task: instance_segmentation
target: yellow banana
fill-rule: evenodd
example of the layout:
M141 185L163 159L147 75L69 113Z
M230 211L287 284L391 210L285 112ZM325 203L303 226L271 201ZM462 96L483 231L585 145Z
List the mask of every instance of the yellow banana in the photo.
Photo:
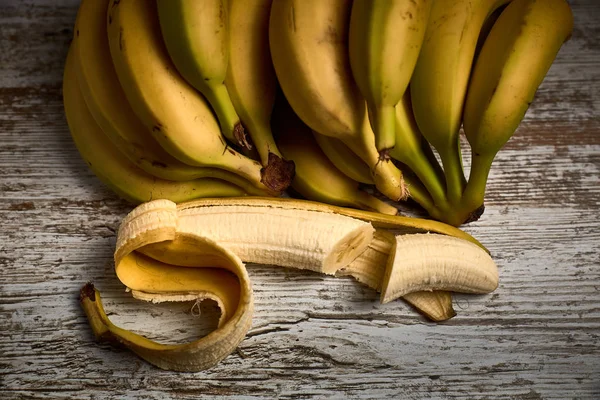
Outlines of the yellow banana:
M398 212L397 208L359 189L359 184L338 170L329 160L318 145L312 134L311 130L299 119L284 101L276 106L273 121L273 127L277 134L276 139L279 147L286 158L294 162L296 172L291 187L302 196L307 199L336 205L376 211L386 214L394 215Z
M459 131L461 124L464 102L478 38L484 23L493 11L511 0L437 0L433 2L423 45L411 81L410 87L414 114L419 128L424 136L438 152L442 161L446 178L447 194L450 203L455 207L459 205L466 181L463 173L459 139Z
M230 183L216 179L200 179L184 182L175 182L163 180L150 175L129 162L105 135L97 124L88 110L79 87L75 69L75 54L71 48L68 55L64 70L63 93L65 112L73 140L81 155L99 179L120 196L134 203L139 203L159 198L163 198L178 202L185 201L199 197L216 196L239 196L245 194L242 189Z
M127 98L135 113L164 149L179 160L191 165L220 168L242 176L259 188L278 194L290 184L279 177L266 176L270 171L263 170L259 163L244 156L227 145L211 109L202 96L179 75L169 57L161 36L155 2L147 2L143 0L112 0L109 6L107 21L107 28L110 50L118 77Z
M483 45L475 66L468 90L464 115L464 130L472 150L472 160L470 177L463 196L463 212L467 214L483 204L486 182L494 157L514 133L524 116L546 74L563 44L571 35L573 28L573 17L569 4L564 0L514 0L501 14L492 28Z
M229 62L229 23L226 0L156 0L162 35L169 54L178 71L185 79L190 84L204 95L217 115L223 135L229 139L231 143L247 149L251 147L246 138L244 128L237 114L224 82Z
M355 181L369 185L375 185L369 168L364 161L344 144L340 139L330 136L323 135L311 130L315 140L323 152L336 168Z
M267 190L256 187L239 175L218 168L189 166L174 158L159 145L132 110L120 85L112 63L106 31L106 16L109 0L83 0L80 5L77 16L74 39L72 46L75 59L74 66L81 91L90 112L101 129L128 160L146 172L161 179L177 181L186 181L209 177L226 180L244 189L248 194L261 195L270 195Z
M365 161L370 169L375 183L380 192L393 200L405 199L407 194L401 173L391 162L381 162L375 144L375 139L369 123L365 101L353 80L349 62L347 41L351 7L351 3L346 0L278 0L273 3L271 11L269 30L270 47L275 70L284 94L297 115L312 129L321 134L335 137L341 140Z
M420 51L428 21L432 0L353 0L349 34L349 47L350 63L355 81L367 102L369 117L375 136L376 146L382 159L386 159L388 150L394 147L396 143L395 131L396 127L395 107L401 100L408 86Z
M293 176L293 164L285 161L282 156L273 137L271 130L270 122L277 90L277 82L271 59L268 37L269 27L269 18L272 0L228 0L228 10L230 27L229 38L229 63L225 80L225 84L230 94L234 106L250 136L262 163L265 168L275 168L288 171L289 175Z

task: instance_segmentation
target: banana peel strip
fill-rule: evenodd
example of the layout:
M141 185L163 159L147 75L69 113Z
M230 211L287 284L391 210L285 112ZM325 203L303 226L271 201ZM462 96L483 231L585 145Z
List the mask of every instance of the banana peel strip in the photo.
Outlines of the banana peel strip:
M433 232L465 239L485 250L477 240L461 230L439 222L399 216L392 216L295 199L246 197L242 198L229 198L201 199L179 204L166 200L155 200L138 206L123 221L119 229L114 259L117 276L137 299L155 302L213 299L222 311L217 329L206 336L188 343L173 345L162 344L121 328L111 323L103 308L99 292L90 284L85 285L80 291L80 302L98 340L120 343L150 363L167 370L194 372L209 369L233 352L246 335L252 324L253 298L250 280L242 259L218 240L202 233L198 234L188 220L194 219L194 210L205 207L243 207L266 208L264 212L271 213L272 209L304 211L336 215L342 219L359 220L380 229L370 231L358 225L349 227L355 237L342 236L333 241L350 241L346 246L331 246L324 251L341 253L332 258L325 254L311 265L285 265L340 276L353 276L357 281L381 292L390 252L394 243L394 235L383 228L402 229L417 232ZM445 291L421 291L407 294L403 298L432 320L441 321L454 317L450 293ZM252 258L253 251L249 251L245 258Z

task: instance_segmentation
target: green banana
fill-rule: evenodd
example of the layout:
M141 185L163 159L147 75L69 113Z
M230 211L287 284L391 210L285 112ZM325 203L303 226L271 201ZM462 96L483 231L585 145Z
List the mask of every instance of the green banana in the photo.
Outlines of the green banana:
M150 175L128 161L108 138L104 134L88 110L79 87L75 69L76 61L74 51L70 48L64 70L63 87L64 109L73 140L82 157L101 181L122 197L133 203L140 203L154 199L161 198L177 202L185 201L201 197L239 196L246 194L242 189L228 182L216 179L205 178L184 182L174 182L160 179Z
M409 84L422 44L431 7L432 0L353 0L349 32L349 47L350 63L355 81L367 102L369 117L375 136L376 146L382 159L387 159L389 150L395 146L396 142L395 130L396 126L396 118L394 108L401 100Z
M251 147L247 140L244 128L237 114L227 89L224 83L229 62L229 24L226 0L156 0L161 32L169 54L178 71L188 82L205 96L218 116L222 133L234 144L247 149Z
M472 160L470 177L463 196L462 207L464 213L469 213L483 204L486 182L494 157L514 133L524 116L546 74L563 44L572 35L573 25L573 14L566 0L514 0L501 14L492 28L483 45L475 66L468 89L464 115L464 130L472 150Z
M410 87L415 118L422 134L437 151L443 163L446 181L448 199L454 208L459 205L466 182L463 171L460 149L459 134L462 118L464 102L478 38L485 21L496 9L511 0L435 0L432 6L424 41L411 81Z

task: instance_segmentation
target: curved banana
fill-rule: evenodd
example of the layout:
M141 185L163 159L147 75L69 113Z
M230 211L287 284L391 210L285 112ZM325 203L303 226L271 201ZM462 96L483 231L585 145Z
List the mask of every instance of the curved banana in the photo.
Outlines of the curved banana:
M381 193L393 200L405 199L407 195L401 172L390 162L382 162L375 146L375 139L369 123L365 101L354 83L349 63L347 39L351 7L350 0L278 0L273 3L271 11L269 30L270 47L275 70L284 94L297 115L312 129L321 134L335 137L341 140L365 161L370 169L376 186Z
M285 161L275 142L271 129L270 122L277 90L277 81L271 60L268 37L269 27L269 18L272 0L228 0L228 9L230 26L229 39L229 64L225 79L225 83L235 108L250 136L264 167L286 169L292 177L294 172L292 163Z
M318 145L312 134L311 130L296 116L288 105L284 103L277 106L273 121L273 126L277 135L276 140L285 157L295 163L296 173L291 187L302 196L310 200L319 201L330 204L376 211L381 213L394 215L398 213L397 208L359 189L359 184L351 179L336 168L329 160Z
M471 174L463 196L462 212L469 213L483 204L486 182L494 157L514 133L524 116L546 74L563 44L571 35L573 28L573 14L566 0L547 0L543 1L521 0L514 0L502 13L496 21L483 45L475 66L468 89L464 115L464 130L472 150Z
M218 168L190 166L178 160L165 151L156 141L132 110L120 85L111 59L106 30L106 14L109 0L83 0L80 5L75 26L75 33L72 48L75 58L74 66L81 91L88 109L101 129L128 160L146 172L161 179L177 181L186 181L202 178L212 178L223 179L243 188L249 194L265 196L270 194L267 190L258 188L239 175Z
M409 90L402 97L400 101L395 107L395 134L397 146L389 150L390 157L408 166L416 175L426 188L431 196L436 207L443 211L447 210L449 206L443 182L439 179L434 166L437 162L432 165L424 150L423 141L423 137L416 123L412 109L412 104Z
M471 293L490 293L498 287L498 268L488 253L472 243L459 238L433 234L409 234L397 236L391 251L381 289L381 302L385 303L410 293L426 290L438 290Z
M419 55L428 21L432 0L353 0L349 33L349 49L350 63L355 81L367 102L369 117L375 136L376 146L382 159L386 159L388 150L394 147L396 143L395 129L396 125L395 107L401 100L407 88Z
M191 165L220 168L242 176L259 188L280 194L290 183L278 176L269 176L273 171L263 169L259 163L240 154L227 145L211 109L202 96L179 75L169 57L161 36L155 2L149 2L142 0L111 0L108 11L107 26L110 50L117 75L128 100L137 116L165 150L181 161Z
M70 49L65 66L63 82L63 93L65 113L72 137L81 155L99 179L120 196L134 203L139 203L158 198L163 198L178 202L185 201L199 197L216 196L239 196L245 193L241 188L222 180L206 178L184 182L173 182L160 179L146 173L128 161L108 138L104 134L93 118L87 108L82 94L79 88L75 68L76 61L73 49Z
M247 140L244 128L237 114L224 82L229 63L229 50L228 46L230 29L226 1L222 0L204 0L200 1L186 0L156 0L161 31L167 50L177 70L185 80L204 95L217 115L223 135L232 143L246 149L252 148Z
M410 84L414 115L421 133L438 152L441 158L445 171L448 201L455 207L459 205L466 181L463 173L459 139L459 131L461 124L465 97L479 35L485 21L492 12L511 0L437 0L433 2L423 44Z
M340 139L330 136L323 135L311 130L314 138L320 148L334 166L354 181L369 185L375 185L369 168L362 159L351 150Z

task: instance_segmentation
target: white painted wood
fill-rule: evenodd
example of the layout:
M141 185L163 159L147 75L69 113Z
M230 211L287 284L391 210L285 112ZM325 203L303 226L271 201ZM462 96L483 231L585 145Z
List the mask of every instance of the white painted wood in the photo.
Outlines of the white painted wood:
M500 288L489 296L456 295L454 304L459 316L443 324L428 323L401 300L380 306L377 294L354 281L268 266L249 266L255 292L256 311L252 329L237 351L212 370L189 375L158 370L126 351L95 343L77 299L79 287L92 280L102 292L107 310L116 323L164 341L174 342L192 339L213 329L217 313L213 304L202 305L203 319L190 314L191 303L177 306L154 305L133 301L115 276L112 261L116 228L131 206L117 198L96 179L79 156L69 136L62 109L61 88L62 68L78 4L76 0L3 0L0 11L0 398L7 399L189 399L221 397L226 399L307 398L342 399L425 398L600 399L600 208L600 40L599 29L600 4L594 0L572 1L576 22L573 37L562 49L519 130L497 158L489 180L485 215L464 228L488 246L500 268Z

